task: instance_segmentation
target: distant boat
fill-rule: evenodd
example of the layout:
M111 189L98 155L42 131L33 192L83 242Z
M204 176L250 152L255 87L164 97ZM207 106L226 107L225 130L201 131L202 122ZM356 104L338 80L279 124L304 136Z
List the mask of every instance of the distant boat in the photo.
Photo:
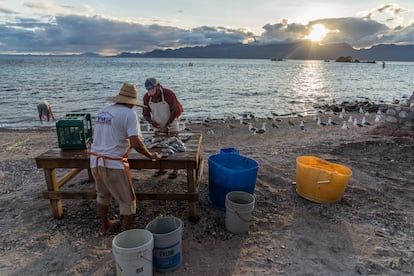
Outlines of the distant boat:
M280 58L272 58L271 61L284 61L284 59Z
M326 59L325 58L324 62L330 62L330 60Z

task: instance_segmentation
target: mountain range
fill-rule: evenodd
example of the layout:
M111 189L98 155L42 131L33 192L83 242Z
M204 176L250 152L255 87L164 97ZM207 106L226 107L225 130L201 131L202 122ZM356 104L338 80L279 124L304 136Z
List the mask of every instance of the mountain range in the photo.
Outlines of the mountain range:
M368 61L414 61L414 45L406 45L384 44L374 46L368 49L355 49L346 43L328 44L323 45L313 42L296 42L298 43L270 44L265 45L257 43L245 44L227 44L213 45L201 47L188 47L176 49L156 50L144 53L136 53L124 52L117 55L117 57L140 57L163 58L225 58L248 59L273 59L277 60L290 59L321 60L334 60L340 57L345 57L350 56L353 60Z

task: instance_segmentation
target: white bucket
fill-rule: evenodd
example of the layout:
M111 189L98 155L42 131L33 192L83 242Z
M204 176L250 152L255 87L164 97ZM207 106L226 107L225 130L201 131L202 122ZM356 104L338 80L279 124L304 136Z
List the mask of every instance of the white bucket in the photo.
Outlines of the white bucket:
M255 199L253 195L247 192L241 191L234 191L227 193L225 205L226 209L225 225L227 230L233 233L238 234L247 232L249 229L251 217L251 214L254 208L255 203Z
M149 223L145 228L152 233L154 237L153 264L156 270L160 272L166 272L174 270L178 268L182 262L182 246L183 222L178 218L171 216L157 218Z
M152 259L153 255L154 239L152 233L144 229L132 229L120 233L116 235L112 242L112 251L116 263L117 275L152 275L153 270Z

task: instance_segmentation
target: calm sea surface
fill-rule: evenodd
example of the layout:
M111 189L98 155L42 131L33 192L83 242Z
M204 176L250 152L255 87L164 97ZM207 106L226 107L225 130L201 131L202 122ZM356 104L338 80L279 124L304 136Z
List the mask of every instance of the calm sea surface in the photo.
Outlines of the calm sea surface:
M69 113L90 113L93 117L100 108L110 103L105 101L106 97L115 96L124 82L131 82L137 84L140 100L143 97L145 78L153 76L159 78L163 86L172 89L183 104L185 111L181 117L190 119L240 117L246 113L251 113L258 117L268 117L273 112L284 114L294 112L313 113L315 105L328 103L368 99L378 103L382 101L389 103L396 99L401 99L412 95L414 66L414 62L387 62L384 69L381 62L374 64L338 63L334 62L289 60L283 61L223 59L150 59L128 58L85 58L63 57L4 57L0 58L0 128L36 128L53 126L55 122L39 124L36 107L37 103L45 99L51 103L57 120ZM137 112L142 119L140 109L136 108Z

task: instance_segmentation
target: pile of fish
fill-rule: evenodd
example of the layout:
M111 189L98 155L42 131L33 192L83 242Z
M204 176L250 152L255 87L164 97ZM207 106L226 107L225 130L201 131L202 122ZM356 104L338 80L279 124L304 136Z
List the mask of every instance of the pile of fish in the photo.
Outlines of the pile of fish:
M174 155L177 152L185 152L186 148L184 142L177 137L170 137L166 138L160 137L147 137L144 141L144 142L148 149L151 149L157 147L157 148L161 148L161 155L164 156Z

